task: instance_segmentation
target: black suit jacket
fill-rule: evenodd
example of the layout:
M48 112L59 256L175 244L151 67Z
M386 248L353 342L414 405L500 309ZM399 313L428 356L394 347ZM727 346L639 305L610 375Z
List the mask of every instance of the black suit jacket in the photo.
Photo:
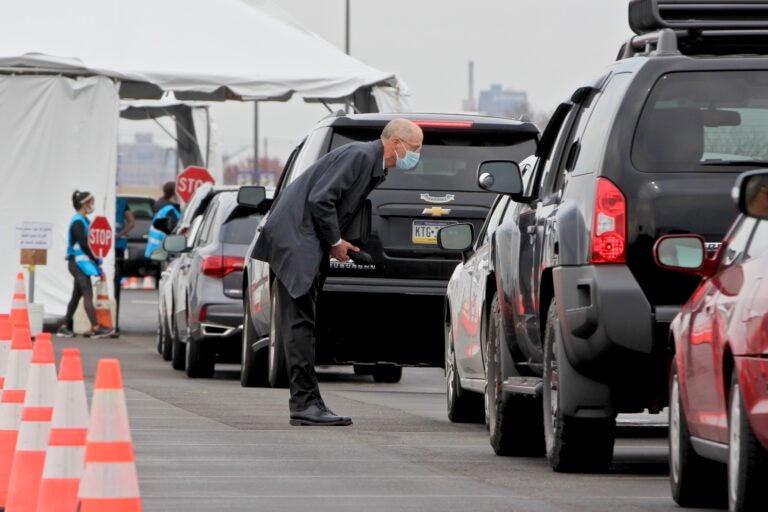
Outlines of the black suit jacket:
M341 237L341 232L362 206L368 194L385 179L386 173L383 164L383 146L380 140L369 142L354 142L335 149L321 158L278 194L256 243L253 256L270 264L271 269L294 298L307 294L319 271L324 257Z

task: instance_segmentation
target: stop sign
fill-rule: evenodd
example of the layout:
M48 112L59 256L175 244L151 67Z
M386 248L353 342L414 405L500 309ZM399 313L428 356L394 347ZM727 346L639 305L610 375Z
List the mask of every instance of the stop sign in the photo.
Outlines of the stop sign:
M188 203L196 190L204 183L215 183L215 181L206 168L195 166L189 166L177 177L176 186L176 191L177 195L184 203Z
M92 252L98 257L104 258L108 253L112 245L113 233L112 228L106 217L98 216L92 222L89 229L88 242Z

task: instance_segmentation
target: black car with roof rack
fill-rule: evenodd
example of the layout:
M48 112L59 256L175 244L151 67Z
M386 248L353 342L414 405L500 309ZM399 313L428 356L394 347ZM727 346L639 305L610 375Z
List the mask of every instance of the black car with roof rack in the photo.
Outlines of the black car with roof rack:
M475 176L478 163L490 159L522 159L534 152L539 132L532 123L472 115L422 114L367 114L345 115L341 113L321 120L291 154L278 184L276 196L314 162L333 149L353 141L368 141L378 139L385 124L399 115L418 123L424 132L424 142L419 165L410 172L391 170L384 182L369 195L370 215L370 234L363 248L372 256L372 264L333 262L318 303L317 326L317 364L353 364L359 374L369 373L379 382L399 382L403 366L443 366L443 299L448 279L460 256L458 252L439 249L436 239L437 229L458 222L469 222L480 228L494 197L478 187ZM268 265L249 257L246 262L243 286L245 304L242 384L246 386L265 385L286 385L286 374L280 342L270 332L273 299Z
M617 413L660 412L668 403L669 370L674 344L669 341L669 323L698 286L699 278L662 270L654 264L653 245L662 235L700 232L715 249L736 215L730 196L736 177L741 171L768 165L768 3L749 1L731 3L706 1L636 0L629 3L630 25L638 33L621 48L618 61L593 83L578 89L556 109L540 140L530 180L509 179L520 172L515 163L496 163L480 167L478 181L485 189L509 195L511 204L497 216L491 215L493 234L473 247L459 242L474 226L453 226L440 230L441 247L464 251L464 266L476 265L469 288L461 283L460 268L449 288L446 323L449 351L456 358L449 387L449 416L463 421L488 415L492 446L498 454L513 455L544 451L556 471L604 471L612 461ZM724 384L730 382L730 368L725 368ZM703 427L698 419L691 430Z

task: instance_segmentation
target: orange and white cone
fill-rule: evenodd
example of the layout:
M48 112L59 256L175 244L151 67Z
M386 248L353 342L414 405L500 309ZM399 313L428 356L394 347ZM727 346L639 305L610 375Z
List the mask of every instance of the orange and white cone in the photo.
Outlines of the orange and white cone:
M8 487L13 459L17 442L18 433L25 397L25 389L31 363L32 353L32 344L29 330L23 327L18 327L13 330L11 349L9 354L7 366L8 370L0 400L0 507L5 507L8 495Z
M142 508L133 448L122 381L119 361L115 359L103 359L99 361L95 382L90 422L87 437L85 455L85 467L78 492L79 512L141 512Z
M28 329L30 329L30 325L27 299L24 275L21 271L17 275L12 302L11 313L11 321L13 327L20 326L24 326Z
M42 333L37 336L33 350L17 443L12 466L5 512L36 512L40 486L48 442L51 418L52 418L57 377L56 373L54 351L49 333Z
M89 420L87 400L79 349L67 348L62 351L58 381L56 388L53 414L37 508L37 512L76 512L78 489L84 466L84 458L86 439Z
M141 289L144 290L154 290L155 288L155 278L151 276L145 276L143 279Z
M104 275L101 275L96 285L96 298L94 305L97 321L99 325L111 329L113 326L111 310L110 305L108 284Z
M12 326L10 316L7 314L0 314L0 390L1 392L4 386L4 382L7 372L7 362L10 350L12 335Z

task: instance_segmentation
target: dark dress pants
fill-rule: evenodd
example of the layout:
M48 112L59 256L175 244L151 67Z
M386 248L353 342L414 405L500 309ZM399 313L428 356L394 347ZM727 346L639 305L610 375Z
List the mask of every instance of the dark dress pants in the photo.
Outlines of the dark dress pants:
M310 290L304 295L294 299L278 278L274 280L277 303L277 319L276 334L284 345L290 388L289 408L291 412L302 411L312 405L325 406L320 394L315 368L315 325L317 300L325 280L326 272L322 271L316 277Z

